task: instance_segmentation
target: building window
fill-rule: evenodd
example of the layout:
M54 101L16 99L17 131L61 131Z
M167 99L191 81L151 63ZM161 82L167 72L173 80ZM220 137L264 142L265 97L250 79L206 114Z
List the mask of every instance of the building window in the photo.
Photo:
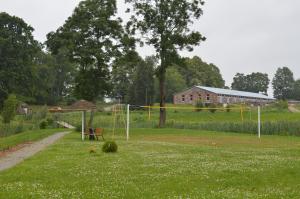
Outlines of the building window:
M182 95L182 102L185 102L185 95Z
M193 95L190 95L190 100L193 101Z
M198 96L200 101L202 98L200 93Z
M208 101L210 101L210 94L207 94L206 99Z

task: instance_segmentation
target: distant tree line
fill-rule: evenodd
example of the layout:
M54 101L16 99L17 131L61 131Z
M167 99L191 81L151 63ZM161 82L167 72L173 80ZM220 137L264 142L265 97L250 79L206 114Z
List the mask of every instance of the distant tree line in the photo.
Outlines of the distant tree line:
M274 93L274 97L278 99L284 100L288 100L292 99L296 100L300 100L300 79L295 81L293 73L288 67L283 67L277 69L276 73L272 81L272 86ZM233 84L232 82L231 88L236 90L252 92L261 93L267 95L268 87L269 89L270 80L267 74L257 72L246 75L241 73L237 73L233 79Z

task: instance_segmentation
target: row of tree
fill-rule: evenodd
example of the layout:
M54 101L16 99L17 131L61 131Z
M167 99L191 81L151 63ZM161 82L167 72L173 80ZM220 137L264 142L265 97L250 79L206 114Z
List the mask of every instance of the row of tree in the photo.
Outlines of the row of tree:
M295 81L293 73L288 67L283 67L277 69L276 73L272 81L272 85L274 92L274 97L278 99L287 100L289 99L300 100L300 79ZM269 86L270 80L268 74L262 73L256 72L258 73L253 73L246 75L241 73L237 73L233 79L232 86L231 84L232 89L243 91L253 92L267 94Z

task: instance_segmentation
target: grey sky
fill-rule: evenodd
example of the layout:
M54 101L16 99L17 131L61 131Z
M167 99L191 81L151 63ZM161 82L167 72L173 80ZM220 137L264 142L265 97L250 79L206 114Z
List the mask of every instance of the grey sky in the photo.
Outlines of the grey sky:
M287 66L291 68L294 73L296 79L300 77L300 57L298 54L300 51L300 28L299 24L300 20L300 1L294 0L286 0L282 1L278 0L206 0L206 4L204 8L204 15L195 23L194 27L207 37L207 41L203 43L191 53L182 53L183 55L188 56L198 55L204 60L215 64L219 67L226 81L226 85L230 85L233 77L237 72L247 73L254 72L266 72L272 79L277 67ZM44 41L48 32L53 31L63 24L80 0L0 0L0 11L4 11L22 18L35 29L34 35L36 39L42 42ZM139 52L143 55L149 55L153 52L149 47Z

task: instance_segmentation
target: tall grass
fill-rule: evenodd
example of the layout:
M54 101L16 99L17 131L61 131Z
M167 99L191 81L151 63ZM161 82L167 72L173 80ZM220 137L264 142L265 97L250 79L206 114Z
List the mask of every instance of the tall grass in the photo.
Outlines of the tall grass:
M243 121L241 118L241 114L239 110L231 110L230 112L222 111L217 111L216 113L212 113L207 110L199 112L191 110L167 110L167 117L166 128L184 129L194 129L214 131L243 133L252 134L256 134L258 130L257 117L257 110L254 108L244 112ZM291 135L300 136L300 114L296 113L291 113L286 110L276 110L273 108L266 108L262 109L262 114L261 133L267 135ZM151 117L149 118L148 110L135 110L130 112L130 128L158 128L158 119L159 115L158 110L151 110ZM97 112L94 116L93 128L100 127L110 129L114 127L114 118L112 113L108 112ZM65 113L59 117L75 126L77 126L81 129L81 113ZM125 115L122 117L116 118L115 128L125 128L125 123L124 119ZM89 118L89 114L87 114L87 121Z

